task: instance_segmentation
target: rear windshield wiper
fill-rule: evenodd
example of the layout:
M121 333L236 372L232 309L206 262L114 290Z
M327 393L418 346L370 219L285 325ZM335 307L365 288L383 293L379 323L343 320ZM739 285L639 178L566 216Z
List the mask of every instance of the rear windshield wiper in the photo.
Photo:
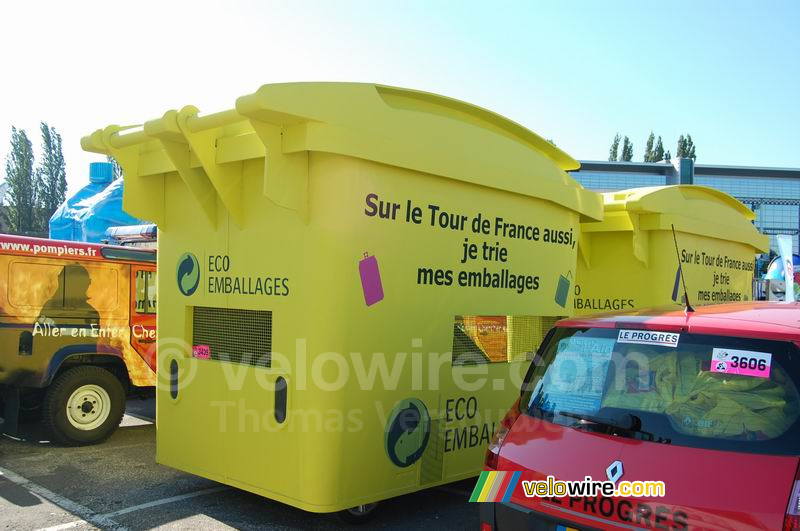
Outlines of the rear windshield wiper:
M621 415L617 418L603 417L580 413L565 411L560 411L558 415L576 419L601 426L628 431L641 431L641 420L638 416L628 413Z
M624 433L618 433L615 435L621 435L641 440L666 444L671 444L671 439L662 437L642 430L642 422L640 417L636 415L628 413L622 414L614 418L610 417L605 417L566 411L560 411L558 415L579 420L591 424L617 430Z

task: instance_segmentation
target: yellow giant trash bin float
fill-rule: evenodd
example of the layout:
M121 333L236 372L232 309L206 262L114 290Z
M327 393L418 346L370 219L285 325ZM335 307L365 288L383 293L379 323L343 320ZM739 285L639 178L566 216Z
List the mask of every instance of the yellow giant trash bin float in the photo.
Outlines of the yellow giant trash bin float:
M434 94L370 84L302 83L268 85L236 101L235 109L203 116L190 106L132 128L110 126L81 140L85 150L113 155L123 167L125 182L124 209L159 226L159 385L157 393L157 462L315 512L335 512L478 474L486 447L498 421L516 396L530 355L555 317L570 314L580 221L602 218L601 196L583 189L565 171L579 167L576 161L529 130L489 111Z
M597 223L583 223L579 245L578 271L575 288L574 309L577 315L599 312L683 304L684 291L678 275L679 255L691 305L701 305L751 300L755 255L769 250L769 238L760 233L753 224L756 215L732 196L711 188L693 185L670 186L637 188L604 194L604 221Z

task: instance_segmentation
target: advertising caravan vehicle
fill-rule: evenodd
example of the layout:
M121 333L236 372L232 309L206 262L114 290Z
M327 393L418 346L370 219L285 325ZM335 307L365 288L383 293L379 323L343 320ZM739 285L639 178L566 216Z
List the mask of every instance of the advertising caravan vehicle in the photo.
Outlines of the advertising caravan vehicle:
M115 245L150 248L157 249L157 227L152 224L145 224L143 225L117 226L108 227L105 233L108 241L104 243L111 243Z
M150 387L155 385L156 297L156 251L75 242L0 235L0 393L4 432L15 432L20 416L40 417L57 441L69 445L97 443L110 436L119 424L124 411L126 392L132 387Z
M105 243L106 232L109 227L122 226L143 222L131 216L121 208L123 193L123 180L114 178L114 165L109 162L90 162L89 183L70 197L54 212L49 221L49 238L96 243Z
M573 304L576 315L682 304L683 293L678 274L679 259L684 273L691 304L695 306L752 300L754 271L756 254L769 251L769 239L753 225L755 214L732 196L711 188L693 185L667 186L638 188L603 194L604 218L601 223L583 223L579 246L579 256Z
M235 109L201 116L193 106L167 113L136 128L108 127L82 139L84 149L114 155L125 171L124 209L159 226L159 276L159 377L170 383L157 389L157 461L313 512L343 512L353 518L367 516L378 500L477 475L481 468L484 448L538 344L555 318L570 311L579 221L602 217L601 201L565 173L579 164L542 138L503 117L465 103L432 94L372 84L302 83L269 85L237 100Z
M531 366L517 400L488 449L484 480L473 495L473 501L496 500L480 504L482 531L577 529L606 529L799 530L800 522L800 303L741 302L699 307L695 310L646 310L560 320L541 346L539 361ZM605 482L606 492L587 490L590 482ZM486 491L502 480L501 494L492 496Z

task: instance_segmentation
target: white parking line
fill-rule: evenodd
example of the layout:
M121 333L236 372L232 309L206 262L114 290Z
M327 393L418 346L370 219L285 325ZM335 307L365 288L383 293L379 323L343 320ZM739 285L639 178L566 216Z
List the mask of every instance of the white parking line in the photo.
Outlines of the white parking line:
M156 507L162 505L171 503L226 490L230 487L219 486L189 493L165 498L129 507L113 512L102 515L103 517L110 518L126 514L148 508Z
M76 502L51 491L9 470L0 467L0 476L4 476L14 483L68 511L81 519L75 521L40 529L39 531L60 531L77 527L86 524L101 528L105 530L123 531L128 529L112 519L119 516L150 508L218 492L229 489L227 486L220 486L160 499L132 506L109 513L99 514Z
M228 489L228 487L222 486L161 499L133 506L110 513L100 515L101 518L109 519L118 516L127 514L141 510L175 502L221 491ZM88 523L86 520L77 520L72 522L67 523L38 530L39 531L60 531L77 527L80 525Z
M146 417L133 414L125 413L122 420L121 419L120 428L124 428L141 426L150 425L154 424L154 419Z
M38 529L37 531L60 531L77 527L83 524L89 524L84 519L75 521L59 525L43 528Z
M57 505L83 520L72 523L75 525L82 523L88 523L100 528L118 531L126 530L126 528L109 518L103 515L99 515L90 509L76 502L51 491L11 471L0 467L0 474L19 486ZM57 526L55 528L64 529L66 528Z

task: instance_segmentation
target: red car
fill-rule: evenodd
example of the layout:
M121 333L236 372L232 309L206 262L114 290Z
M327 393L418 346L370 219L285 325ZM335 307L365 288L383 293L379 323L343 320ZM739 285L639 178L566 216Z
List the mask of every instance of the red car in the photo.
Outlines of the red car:
M481 530L552 529L800 529L800 303L750 303L704 306L694 311L645 311L561 320L545 339L528 372L519 399L502 422L487 451L486 471L520 471L519 479L499 502L481 504ZM664 497L584 496L526 496L522 481L540 481L548 478L577 482L588 476L597 481L664 481Z

